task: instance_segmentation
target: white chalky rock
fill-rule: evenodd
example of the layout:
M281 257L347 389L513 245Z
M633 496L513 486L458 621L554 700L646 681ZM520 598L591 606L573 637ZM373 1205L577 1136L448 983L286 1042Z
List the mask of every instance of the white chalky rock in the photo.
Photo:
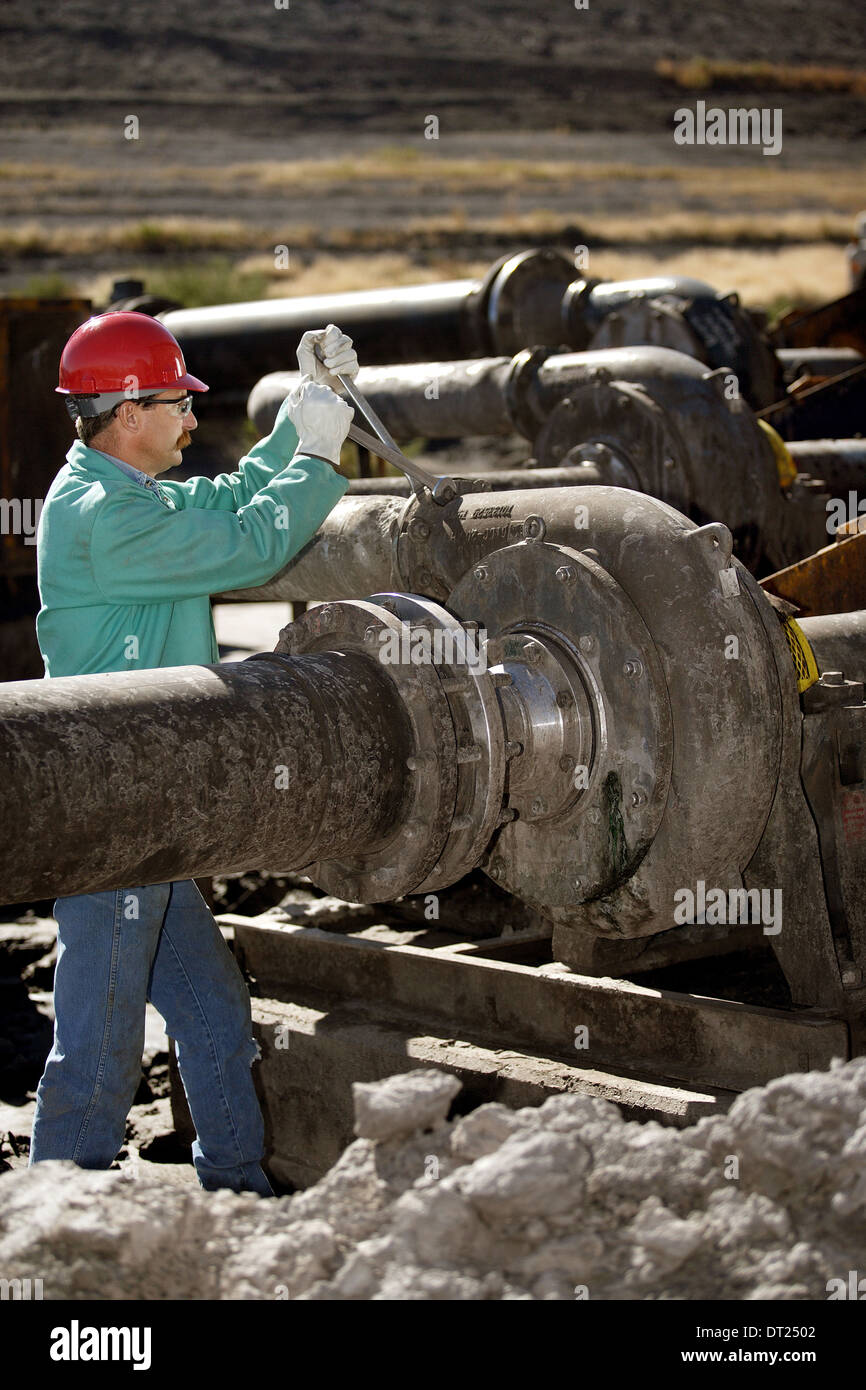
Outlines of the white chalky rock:
M395 1075L375 1083L352 1083L355 1114L355 1133L360 1137L380 1141L410 1134L417 1130L430 1128L443 1122L453 1099L461 1089L461 1081L448 1073L432 1069L423 1069Z
M701 1219L685 1220L678 1218L655 1197L649 1197L644 1202L631 1227L631 1233L636 1239L635 1260L641 1262L645 1252L649 1254L654 1267L671 1271L684 1262L702 1242L703 1226Z
M169 1299L430 1300L826 1300L831 1282L861 1271L866 1238L866 1057L826 1071L789 1076L742 1095L729 1110L685 1130L626 1121L604 1102L566 1095L514 1112L492 1103L450 1124L442 1120L458 1083L440 1071L414 1073L366 1090L400 1114L400 1124L435 1124L383 1145L368 1137L354 1140L320 1181L304 1192L275 1200L175 1185L150 1164L135 1173L82 1171L69 1163L48 1162L0 1176L0 1270L7 1279L39 1274L46 1298L149 1300ZM396 1104L397 1081L410 1084L411 1105Z
M577 1136L549 1131L530 1131L511 1135L496 1152L477 1160L466 1172L455 1177L455 1183L466 1197L484 1214L497 1215L510 1212L529 1215L554 1213L579 1204L583 1185L583 1176L590 1164L589 1152Z
M470 1162L496 1151L511 1134L535 1127L530 1118L534 1112L528 1110L514 1111L496 1101L482 1106L457 1120L451 1133L451 1150L456 1157Z

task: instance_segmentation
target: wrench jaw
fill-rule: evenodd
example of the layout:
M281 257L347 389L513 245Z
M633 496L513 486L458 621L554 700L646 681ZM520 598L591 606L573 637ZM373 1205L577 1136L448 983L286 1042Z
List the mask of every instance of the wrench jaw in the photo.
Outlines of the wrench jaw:
M434 476L408 458L397 446L394 440L371 406L350 377L340 373L332 373L353 405L373 431L376 439L368 435L355 424L351 425L348 434L354 441L376 452L376 440L380 446L379 454L408 477L413 494L422 501L428 491L437 505L446 505L458 494L453 478ZM322 365L326 365L319 346L315 344L314 353Z
M453 500L457 493L456 485L452 478L445 476L440 476L437 481L432 491L432 497L434 502L438 505L442 506L446 505Z

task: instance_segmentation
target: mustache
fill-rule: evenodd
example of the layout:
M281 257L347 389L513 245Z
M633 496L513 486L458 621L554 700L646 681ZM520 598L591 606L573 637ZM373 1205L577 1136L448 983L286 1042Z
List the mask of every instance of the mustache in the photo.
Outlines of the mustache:
M188 431L184 431L178 443L177 447L182 449L188 446L191 442L191 435Z

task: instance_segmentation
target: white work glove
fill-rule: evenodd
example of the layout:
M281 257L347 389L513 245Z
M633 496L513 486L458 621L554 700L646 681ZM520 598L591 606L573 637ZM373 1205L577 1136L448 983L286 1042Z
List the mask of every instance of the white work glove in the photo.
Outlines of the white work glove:
M359 369L358 359L352 345L352 339L331 323L326 329L312 330L304 333L298 345L297 357L301 373L315 381L334 386L331 372L354 377ZM313 348L318 345L325 359L324 364L317 358Z
M328 386L305 377L289 395L287 412L299 435L298 452L323 458L339 467L341 447L354 416L354 410Z

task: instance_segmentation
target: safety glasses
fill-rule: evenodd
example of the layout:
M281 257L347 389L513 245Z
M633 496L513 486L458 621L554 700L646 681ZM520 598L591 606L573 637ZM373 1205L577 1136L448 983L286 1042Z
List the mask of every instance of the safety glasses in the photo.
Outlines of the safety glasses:
M152 406L167 406L173 414L179 418L184 418L191 411L193 404L193 396L189 394L175 400L148 399L139 401L143 408L148 408Z

